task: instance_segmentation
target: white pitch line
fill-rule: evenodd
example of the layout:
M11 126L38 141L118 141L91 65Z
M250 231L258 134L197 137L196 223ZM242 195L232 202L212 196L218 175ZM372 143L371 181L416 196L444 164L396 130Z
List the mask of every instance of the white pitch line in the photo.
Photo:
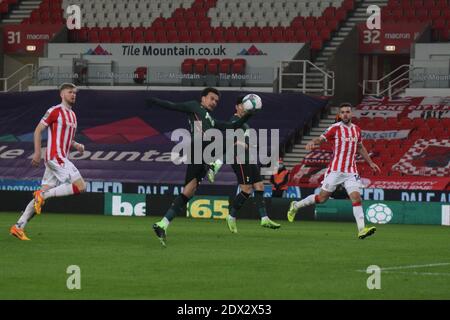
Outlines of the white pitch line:
M384 273L399 274L417 275L434 276L450 276L450 273L441 273L423 272L411 272L393 271L384 271Z
M416 265L399 266L395 267L380 268L380 271L397 270L406 269L410 269L426 267L430 267L443 266L450 265L450 262L445 262L447 263L436 263L432 264ZM359 272L366 272L366 270L356 270Z

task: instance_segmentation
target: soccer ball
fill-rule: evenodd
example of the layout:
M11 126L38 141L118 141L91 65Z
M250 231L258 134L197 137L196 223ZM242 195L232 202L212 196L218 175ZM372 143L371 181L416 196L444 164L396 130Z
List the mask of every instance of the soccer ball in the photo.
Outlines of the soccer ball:
M244 109L247 111L260 110L262 107L262 101L260 97L258 95L254 94L249 94L244 97L242 102L243 104Z
M375 203L377 204L373 204L367 208L366 213L366 219L372 223L385 224L391 221L393 214L392 210L386 205L382 203Z

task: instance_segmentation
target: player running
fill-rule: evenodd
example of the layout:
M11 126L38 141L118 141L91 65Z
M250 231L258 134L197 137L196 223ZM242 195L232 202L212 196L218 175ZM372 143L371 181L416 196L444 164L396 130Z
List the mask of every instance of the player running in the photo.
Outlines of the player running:
M364 216L360 192L361 184L357 169L355 157L357 151L375 172L380 172L380 169L371 159L362 143L361 136L361 129L356 125L352 123L352 105L349 103L344 103L339 106L339 115L341 121L332 125L319 137L314 139L307 144L306 149L310 151L319 146L323 142L328 141L334 144L333 160L329 165L323 181L320 193L317 195L311 195L300 201L295 201L291 202L287 217L290 222L293 222L298 209L318 203L324 203L336 189L336 187L342 184L346 190L353 205L353 212L358 228L358 238L363 239L371 235L376 231L376 227L365 227Z
M246 139L245 143L238 140L235 144L244 143L245 152L243 164L239 164L237 157L238 151L235 152L234 163L232 166L237 178L241 192L236 197L231 206L230 212L226 219L229 230L233 233L237 233L236 217L237 213L249 198L254 190L254 198L257 209L261 219L261 226L266 228L277 229L281 227L281 225L271 220L268 216L264 199L264 185L260 173L260 167L256 164L248 164L250 157L249 153L250 149L248 138L248 131L251 127L246 123L242 126ZM231 117L230 121L237 121L245 116L246 112L242 103L244 96L239 96L236 102L236 113ZM208 179L213 183L215 175L222 165L223 161L218 159L208 171Z
M85 191L86 185L78 170L68 158L69 153L71 148L74 148L83 155L85 145L75 142L74 138L77 126L77 121L76 116L72 109L76 100L77 89L74 84L64 83L59 88L60 95L62 100L60 104L52 107L48 110L37 126L34 133L34 152L31 163L35 167L39 166L41 159L41 134L46 128L48 132L48 139L45 157L45 172L42 181L42 186L40 190L34 192L34 199L30 201L17 223L10 228L10 234L21 240L30 240L26 235L24 229L28 222L33 218L35 214L40 214L45 201L50 198L66 196L80 193Z
M168 109L181 112L186 113L188 117L190 126L190 132L192 137L191 142L192 151L194 151L194 134L196 131L202 135L207 130L213 128L221 130L240 128L252 115L248 113L237 121L231 122L227 122L214 119L210 114L216 108L219 101L220 95L218 90L214 88L205 88L202 92L200 101L190 101L182 103L175 103L155 98L150 98L146 101L149 106L156 105ZM174 219L176 215L181 213L191 197L193 197L199 184L205 176L210 164L204 163L202 158L202 163L194 163L194 152L191 152L191 160L187 167L185 181L185 185L182 193L176 197L162 220L154 224L153 228L162 245L166 247L166 237L169 224ZM204 142L202 145L202 153L208 143Z

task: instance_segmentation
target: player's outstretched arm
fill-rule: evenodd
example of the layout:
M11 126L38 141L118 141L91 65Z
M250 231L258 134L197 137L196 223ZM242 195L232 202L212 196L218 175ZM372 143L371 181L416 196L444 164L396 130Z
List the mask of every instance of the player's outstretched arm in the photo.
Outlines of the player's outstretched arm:
M305 146L306 150L311 151L316 148L320 146L321 143L326 141L326 138L322 136L319 137L315 138L314 138Z
M158 98L153 97L146 99L146 102L147 106L151 107L155 105L156 105L163 108L176 111L188 113L196 112L197 104L199 104L194 101L192 101L180 103L174 103L170 101L160 99Z
M32 166L38 167L40 163L41 159L41 147L42 131L44 131L48 127L42 123L39 123L36 128L34 132L34 153L31 162Z
M214 128L221 130L232 129L237 129L242 127L244 123L245 123L249 120L253 113L247 112L244 116L235 121L229 122L227 121L215 120Z
M373 162L368 153L366 149L361 142L358 145L358 152L364 159L369 165L373 171L377 172L381 172L381 170L378 166L378 165Z

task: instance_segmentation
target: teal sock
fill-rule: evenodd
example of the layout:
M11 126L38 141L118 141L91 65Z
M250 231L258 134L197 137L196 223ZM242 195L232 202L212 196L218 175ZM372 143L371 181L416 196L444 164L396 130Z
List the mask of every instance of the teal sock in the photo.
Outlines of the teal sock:
M254 191L254 200L259 214L261 218L267 217L267 213L266 208L264 197L264 192L262 191Z
M250 196L251 195L242 191L236 196L236 197L233 202L232 206L229 215L235 218L237 213L244 204L246 201Z
M183 194L179 194L174 200L171 206L166 213L164 217L169 221L172 221L175 217L176 215L180 214L185 207L189 200L190 199Z

